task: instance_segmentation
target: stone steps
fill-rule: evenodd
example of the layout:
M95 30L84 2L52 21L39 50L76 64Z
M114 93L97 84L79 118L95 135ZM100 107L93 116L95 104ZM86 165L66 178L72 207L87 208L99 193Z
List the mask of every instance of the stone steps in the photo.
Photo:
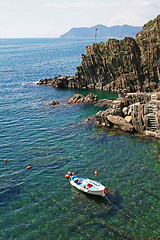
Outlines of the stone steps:
M157 112L157 106L153 104L151 105L149 105L148 108L148 112L151 113L156 114Z
M148 129L152 131L156 131L157 129L157 125L156 120L154 115L150 115L148 119Z

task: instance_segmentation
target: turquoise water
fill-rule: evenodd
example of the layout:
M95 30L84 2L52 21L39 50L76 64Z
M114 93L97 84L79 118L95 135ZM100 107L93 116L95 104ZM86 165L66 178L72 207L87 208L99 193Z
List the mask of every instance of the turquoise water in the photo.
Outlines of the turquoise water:
M65 105L66 101L78 91L56 89L46 86L39 86L33 83L43 78L53 77L59 75L74 75L77 66L81 60L81 53L85 53L85 45L91 44L91 40L34 39L0 39L0 46L0 239L16 239L20 240L47 239L96 239L158 239L160 223L159 219L160 199L160 167L158 161L160 157L160 141L149 138L144 138L111 130L104 130L85 120L88 116L92 116L101 109L89 105ZM108 185L109 191L108 197L117 209L101 198L88 196L73 188L64 177L68 171L73 171L78 175L100 181L103 185ZM115 95L97 91L99 98L109 97L114 99ZM52 108L47 104L53 100L58 100L61 104ZM99 172L98 177L93 176L95 169ZM29 165L33 166L29 171L25 168ZM79 92L86 95L86 91ZM4 162L5 157L9 160Z

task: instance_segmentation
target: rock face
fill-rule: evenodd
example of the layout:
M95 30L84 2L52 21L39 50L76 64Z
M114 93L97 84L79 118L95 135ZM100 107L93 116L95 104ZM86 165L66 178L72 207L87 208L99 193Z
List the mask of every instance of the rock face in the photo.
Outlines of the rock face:
M128 37L122 40L110 39L105 43L102 42L98 44L94 42L92 46L86 46L86 55L82 54L82 60L80 66L78 66L76 74L72 77L66 76L61 77L61 76L51 79L45 79L40 81L39 84L48 84L58 88L75 88L82 89L89 88L101 89L109 91L116 91L121 88L127 90L127 92L141 92L145 91L150 92L160 89L160 14L157 18L144 25L142 31L138 33L135 39Z
M160 100L158 100L159 93L152 94L142 93L134 93L132 94L127 94L126 98L124 99L118 99L114 101L113 102L111 106L107 110L98 112L95 116L96 121L98 125L110 127L113 126L116 128L118 128L128 132L130 132L134 131L143 133L143 132L147 135L158 137L160 137ZM138 98L138 103L137 101Z

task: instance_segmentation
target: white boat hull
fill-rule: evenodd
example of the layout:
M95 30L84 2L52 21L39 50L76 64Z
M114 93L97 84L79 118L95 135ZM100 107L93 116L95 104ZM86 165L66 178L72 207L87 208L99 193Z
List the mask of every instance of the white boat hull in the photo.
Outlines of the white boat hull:
M70 180L70 184L80 190L84 192L89 194L96 195L104 197L107 193L108 189L106 189L106 187L99 182L86 178L82 178L77 176L72 176Z

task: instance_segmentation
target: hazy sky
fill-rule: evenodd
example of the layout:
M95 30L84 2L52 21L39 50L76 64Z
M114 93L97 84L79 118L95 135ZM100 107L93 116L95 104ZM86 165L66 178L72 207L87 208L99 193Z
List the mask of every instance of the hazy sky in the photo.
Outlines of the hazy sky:
M155 18L160 12L160 0L0 0L0 38L38 37L58 37L69 30L73 27L90 27L99 24L103 24L107 26L120 25L127 24L135 26L141 26L149 20Z

